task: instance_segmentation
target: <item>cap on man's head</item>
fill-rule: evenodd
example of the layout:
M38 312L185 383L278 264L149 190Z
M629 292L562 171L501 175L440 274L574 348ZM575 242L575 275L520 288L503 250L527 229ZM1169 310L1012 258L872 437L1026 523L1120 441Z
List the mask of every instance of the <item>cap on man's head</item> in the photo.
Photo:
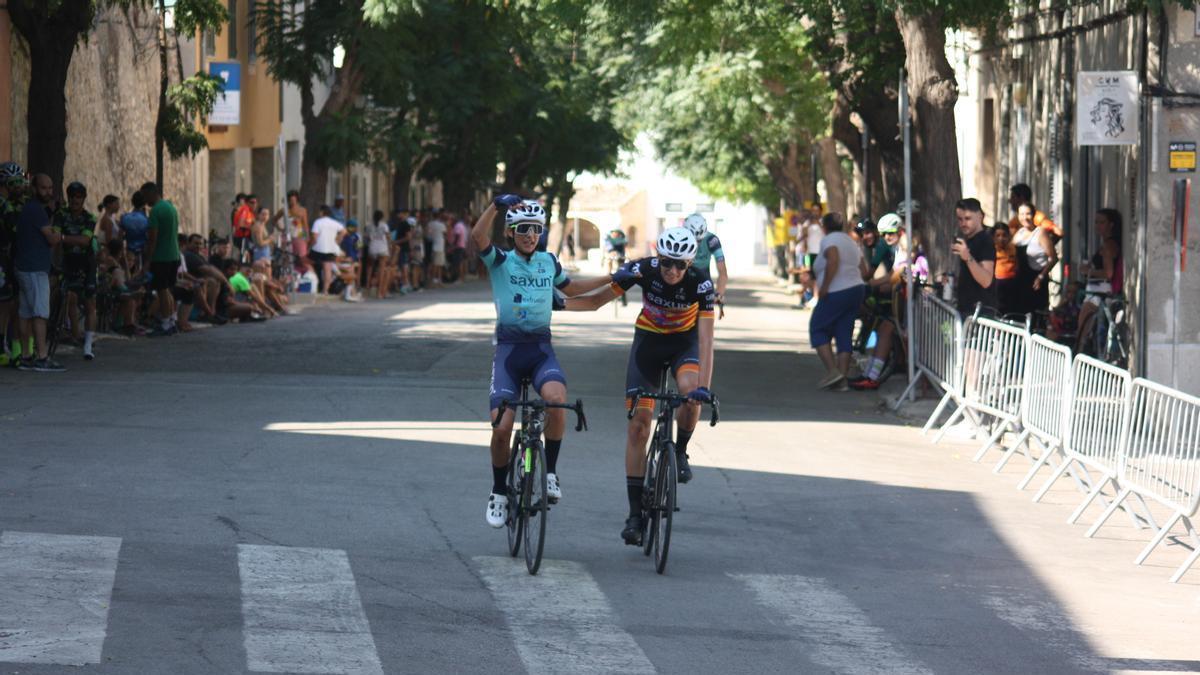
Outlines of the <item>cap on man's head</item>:
M335 197L335 201L344 201L345 198L343 194L337 194Z
M345 227L348 229L354 228L356 229L359 225L358 221L352 218L347 220Z

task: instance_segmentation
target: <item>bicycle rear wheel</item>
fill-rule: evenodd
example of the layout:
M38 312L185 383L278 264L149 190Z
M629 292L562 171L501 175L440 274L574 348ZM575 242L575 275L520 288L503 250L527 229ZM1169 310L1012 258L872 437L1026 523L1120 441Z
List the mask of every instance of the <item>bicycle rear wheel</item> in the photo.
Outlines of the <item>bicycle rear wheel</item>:
M522 482L519 467L520 442L521 438L519 433L514 437L508 467L507 484L507 494L509 501L509 507L506 523L509 554L513 557L517 556L520 549L522 538L520 511L520 502Z
M658 465L658 440L657 435L652 440L647 455L646 468L643 480L643 506L642 510L643 520L643 554L649 557L653 549L656 520L654 516L654 505L656 501L655 491L657 483Z
M53 358L59 345L63 320L66 313L66 294L61 285L55 285L51 292L51 306L50 317L47 321L46 330L47 351L48 357ZM28 344L23 346L28 349Z
M542 559L548 511L548 504L546 492L546 475L544 450L540 442L533 445L525 467L521 503L521 524L525 549L525 557L529 574L536 575Z
M660 464L656 479L654 520L656 533L654 544L655 569L658 574L663 574L667 563L676 498L677 476L677 460L673 443L666 443L660 455Z

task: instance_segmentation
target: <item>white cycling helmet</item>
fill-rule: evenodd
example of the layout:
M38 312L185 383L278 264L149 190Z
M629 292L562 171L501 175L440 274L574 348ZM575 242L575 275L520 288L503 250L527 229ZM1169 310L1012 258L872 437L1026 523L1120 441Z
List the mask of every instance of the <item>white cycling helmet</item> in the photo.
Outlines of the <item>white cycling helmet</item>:
M508 209L505 216L506 226L513 227L520 223L535 223L546 226L547 216L545 209L536 201L532 200L525 200L519 204Z
M669 258L680 260L690 260L694 259L698 247L696 238L689 229L682 227L674 227L663 231L657 242L657 250L659 255Z
M706 233L707 229L707 223L705 218L699 213L694 213L687 216L684 220L682 226L687 229L698 239Z
M881 234L891 234L899 232L903 225L901 217L895 213L888 213L881 217L877 225L878 232Z

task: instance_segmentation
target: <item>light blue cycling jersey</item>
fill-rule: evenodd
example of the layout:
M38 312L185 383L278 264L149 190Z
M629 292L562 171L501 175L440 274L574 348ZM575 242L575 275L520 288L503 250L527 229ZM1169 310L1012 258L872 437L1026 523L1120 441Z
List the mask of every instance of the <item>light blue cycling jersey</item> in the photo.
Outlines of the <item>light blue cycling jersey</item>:
M527 259L516 251L504 251L489 245L479 256L488 267L497 315L495 339L497 343L550 342L554 289L564 287L571 282L556 257L548 252L536 251Z
M706 233L706 235L700 239L694 261L693 265L698 268L705 271L709 271L710 257L714 257L718 261L724 261L724 254L720 240L714 233Z

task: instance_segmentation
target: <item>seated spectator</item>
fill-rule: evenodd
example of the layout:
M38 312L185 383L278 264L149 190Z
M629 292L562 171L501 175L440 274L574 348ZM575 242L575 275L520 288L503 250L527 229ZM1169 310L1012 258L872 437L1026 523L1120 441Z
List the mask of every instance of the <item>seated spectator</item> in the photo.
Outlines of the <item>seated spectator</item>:
M190 317L197 297L203 294L199 292L204 282L189 273L185 259L181 257L180 264L176 277L176 282L171 291L176 303L176 324L180 332L190 332L194 329L190 322ZM186 236L181 234L179 238L180 249L186 245Z
M99 205L99 218L96 233L97 242L102 248L107 242L119 239L122 235L118 222L119 217L117 214L120 208L120 201L118 197L110 194L105 196Z
M858 390L876 390L890 373L884 371L893 351L894 337L898 331L895 313L894 292L903 282L902 275L911 260L904 245L904 232L900 217L894 213L889 213L880 218L877 228L888 251L879 258L882 269L871 270L867 276L868 306L873 315L881 319L877 322L875 347L867 362L865 371L861 377L851 379L848 383L851 388Z
M355 293L355 284L361 272L360 264L348 256L338 256L336 263L336 274L335 289L342 285L341 291L342 299L347 302L359 302L363 299L361 295Z
M217 300L222 288L228 289L228 281L224 275L202 255L204 240L200 234L188 235L186 246L181 249L182 258L188 269L189 274L201 282L197 284L195 302L201 313L198 320L219 325L227 321L217 310Z
M271 318L277 316L278 312L273 309L262 294L259 287L250 280L254 275L252 265L248 263L241 263L236 274L230 277L230 282L235 291L235 299L240 302L245 302L253 307L256 313Z
M219 298L219 308L224 315L232 319L236 319L241 322L266 320L262 316L255 313L254 306L248 302L251 285L247 279L241 273L239 261L228 259L224 261L223 271L229 282L233 293L222 293ZM235 276L240 278L235 280Z
M1114 209L1104 208L1098 210L1094 217L1094 226L1099 244L1096 252L1088 262L1081 266L1082 277L1086 281L1085 299L1079 311L1076 351L1082 351L1092 331L1096 312L1102 303L1110 297L1123 293L1123 273L1122 236L1123 218L1121 213Z
M254 287L272 309L281 314L288 313L289 297L282 283L272 278L271 266L269 261L261 260L252 265L251 281Z
M107 304L115 308L116 316L111 318L109 323L120 333L127 336L144 336L147 332L136 322L136 310L145 295L144 289L133 289L128 284L129 254L125 249L123 241L113 240L100 250L98 259L99 281L98 285L101 292L108 300Z

